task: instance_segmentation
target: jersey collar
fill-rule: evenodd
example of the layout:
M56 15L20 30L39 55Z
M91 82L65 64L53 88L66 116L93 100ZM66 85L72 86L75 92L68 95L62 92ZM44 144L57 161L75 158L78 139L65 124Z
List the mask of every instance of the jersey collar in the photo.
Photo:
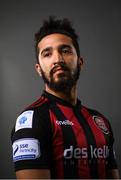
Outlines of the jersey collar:
M43 92L43 96L47 97L48 99L54 102L61 104L65 106L68 106L73 108L77 107L81 107L81 102L77 97L77 104L75 106L68 102L56 96L51 94L44 90Z

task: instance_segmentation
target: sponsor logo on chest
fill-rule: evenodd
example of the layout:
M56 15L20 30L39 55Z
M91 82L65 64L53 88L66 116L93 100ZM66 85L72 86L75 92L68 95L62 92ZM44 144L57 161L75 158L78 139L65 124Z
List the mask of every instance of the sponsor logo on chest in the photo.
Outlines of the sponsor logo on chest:
M85 158L83 159L88 158L89 158L88 155L89 157L88 150L90 153L90 157L91 159L96 158L96 159L101 158L99 159L107 158L109 155L109 150L108 146L104 145L102 147L98 147L97 149L97 147L93 147L91 144L88 148L84 147L80 148L79 147L77 148L73 148L75 147L71 146L67 149L64 150L64 158L67 159L71 159L73 158L78 159Z

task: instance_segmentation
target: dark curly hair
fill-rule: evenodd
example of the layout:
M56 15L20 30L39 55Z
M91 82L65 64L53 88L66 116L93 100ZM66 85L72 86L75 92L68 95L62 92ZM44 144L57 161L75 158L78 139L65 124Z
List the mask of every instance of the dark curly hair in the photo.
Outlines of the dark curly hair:
M80 51L78 41L78 37L76 33L75 34L75 30L72 26L71 23L67 18L61 19L57 19L53 16L50 16L49 19L44 21L42 27L41 26L39 30L36 34L35 32L35 50L37 62L38 64L38 52L39 54L38 44L41 40L44 37L50 34L57 33L64 34L70 37L71 37L72 41L73 44L76 50L78 58L79 56L80 58Z

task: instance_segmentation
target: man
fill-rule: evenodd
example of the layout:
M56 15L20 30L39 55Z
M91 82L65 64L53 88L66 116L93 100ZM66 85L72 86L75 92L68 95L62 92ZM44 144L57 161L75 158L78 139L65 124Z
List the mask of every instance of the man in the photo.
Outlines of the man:
M36 43L35 48L36 50L37 62L35 66L38 73L43 78L45 85L45 89L40 99L31 105L22 112L17 119L15 126L12 132L13 159L15 166L16 174L17 178L33 178L42 179L46 178L67 179L76 179L85 178L89 179L98 178L119 178L117 166L113 149L113 144L114 140L112 131L109 122L103 115L96 111L83 106L77 96L77 83L80 73L81 68L83 64L83 60L80 54L78 41L78 37L75 32L70 23L67 19L58 20L51 17L49 20L45 21L40 29L36 34Z

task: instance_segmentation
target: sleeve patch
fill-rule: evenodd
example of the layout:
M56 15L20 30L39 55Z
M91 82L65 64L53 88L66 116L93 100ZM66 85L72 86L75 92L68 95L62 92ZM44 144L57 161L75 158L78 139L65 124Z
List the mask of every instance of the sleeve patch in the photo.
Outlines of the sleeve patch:
M17 119L15 127L15 131L18 131L19 129L28 128L32 128L32 124L33 116L34 111L26 111L22 113Z
M38 140L33 138L22 138L24 139L20 139L14 142L12 147L13 149L13 160L14 162L22 160L28 160L35 159L39 157L40 157L40 144Z

